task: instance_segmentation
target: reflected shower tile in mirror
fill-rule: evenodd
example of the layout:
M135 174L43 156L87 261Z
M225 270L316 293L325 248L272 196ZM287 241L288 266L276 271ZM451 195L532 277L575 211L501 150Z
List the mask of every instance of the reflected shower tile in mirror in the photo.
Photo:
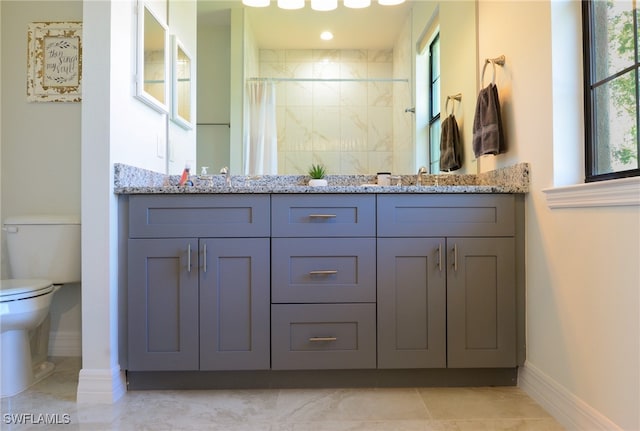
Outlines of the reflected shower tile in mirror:
M341 172L353 174L370 174L371 172L368 166L368 160L366 152L342 152L341 163L340 168Z
M368 61L373 62L392 63L394 54L392 49L378 50L372 49L367 51Z
M264 49L259 49L259 61L262 63L284 63L286 59L285 52L284 50Z
M340 90L340 106L366 106L368 102L368 82L339 82Z
M393 170L393 162L394 156L393 152L387 152L382 151L378 152L368 152L368 167L370 173L388 171Z
M340 136L343 151L367 151L367 140L368 114L366 105L360 107L343 107L340 112L339 125Z
M353 62L366 63L368 60L368 54L367 50L361 49L345 49L340 51L340 62Z
M309 150L312 139L312 126L313 122L312 109L308 107L297 107L293 108L287 108L285 114L285 126L282 140L278 146L290 151Z
M312 135L313 151L339 151L340 149L340 120L340 110L336 107L321 107L313 109L313 130Z
M313 82L302 82L296 81L294 82L282 82L278 85L285 89L285 93L284 104L289 107L293 106L308 107L312 106L313 96ZM278 99L278 93L275 98Z
M313 82L313 103L314 107L321 107L338 106L340 103L340 82Z
M340 78L345 79L366 79L368 74L368 69L366 63L351 62L341 62L339 65Z
M393 151L393 134L394 130L393 125L393 109L389 107L370 107L368 110L368 127L366 127L367 133L368 150L373 151Z

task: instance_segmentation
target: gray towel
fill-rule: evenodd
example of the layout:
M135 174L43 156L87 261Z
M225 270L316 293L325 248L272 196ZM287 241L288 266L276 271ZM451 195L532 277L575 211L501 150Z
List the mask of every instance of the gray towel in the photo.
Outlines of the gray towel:
M480 91L477 102L473 126L473 148L476 158L488 154L500 154L504 149L504 141L499 101L497 87L492 83Z
M451 171L459 169L462 167L461 156L461 147L460 136L457 122L454 115L450 114L442 123L441 128L440 157L440 171Z

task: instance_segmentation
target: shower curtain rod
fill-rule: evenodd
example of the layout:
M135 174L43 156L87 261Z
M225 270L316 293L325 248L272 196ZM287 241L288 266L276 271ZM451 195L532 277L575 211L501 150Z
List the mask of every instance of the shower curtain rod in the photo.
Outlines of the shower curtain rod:
M247 81L273 81L296 82L404 82L409 83L408 79L404 78L264 78L255 77L251 78L248 78Z

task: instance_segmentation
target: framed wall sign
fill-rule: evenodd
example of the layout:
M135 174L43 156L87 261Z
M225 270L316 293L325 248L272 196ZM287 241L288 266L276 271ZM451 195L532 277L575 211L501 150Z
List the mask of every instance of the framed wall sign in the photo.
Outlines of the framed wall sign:
M27 99L32 102L81 102L82 66L82 22L33 22L28 25L27 82Z

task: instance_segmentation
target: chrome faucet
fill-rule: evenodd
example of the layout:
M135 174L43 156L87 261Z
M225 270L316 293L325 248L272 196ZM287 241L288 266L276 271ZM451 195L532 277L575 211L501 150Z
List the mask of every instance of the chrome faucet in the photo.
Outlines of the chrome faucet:
M230 186L231 184L231 177L229 168L226 166L220 170L220 174L226 175L225 176L225 182L227 186Z
M421 186L423 182L422 174L423 175L427 173L427 170L425 166L423 166L419 168L417 175L416 182L416 186Z

